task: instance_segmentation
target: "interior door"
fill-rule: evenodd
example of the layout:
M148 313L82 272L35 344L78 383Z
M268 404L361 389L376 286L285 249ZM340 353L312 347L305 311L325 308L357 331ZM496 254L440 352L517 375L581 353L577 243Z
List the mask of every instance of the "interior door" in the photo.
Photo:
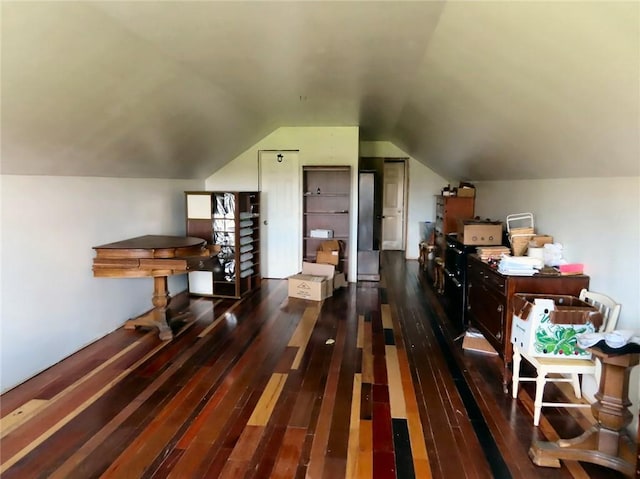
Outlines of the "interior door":
M384 165L383 182L382 237L382 250L404 250L405 216L405 163L403 159L399 161L385 161Z
M266 278L285 278L300 271L301 261L300 253L301 235L301 217L300 208L301 196L298 151L259 151L261 203L261 245L262 249L261 260L261 268L262 276Z

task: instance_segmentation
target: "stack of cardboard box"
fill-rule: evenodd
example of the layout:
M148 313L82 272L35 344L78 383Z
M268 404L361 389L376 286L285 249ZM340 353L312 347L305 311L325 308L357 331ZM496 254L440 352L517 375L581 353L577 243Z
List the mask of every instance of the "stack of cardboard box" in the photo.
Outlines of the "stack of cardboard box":
M322 242L317 252L315 263L307 262L303 262L302 272L288 277L288 293L290 297L294 297L316 301L321 301L332 295L334 290L347 285L344 272L336 270L339 266L342 255L341 243L337 240L328 240Z

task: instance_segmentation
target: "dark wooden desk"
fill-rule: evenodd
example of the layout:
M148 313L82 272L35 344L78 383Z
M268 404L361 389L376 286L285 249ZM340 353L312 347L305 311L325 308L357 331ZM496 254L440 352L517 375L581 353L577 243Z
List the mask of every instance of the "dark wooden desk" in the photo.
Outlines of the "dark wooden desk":
M130 329L137 327L149 327L158 328L160 340L171 340L173 336L168 320L181 320L184 316L168 318L168 306L171 299L167 287L167 276L186 273L193 270L205 269L215 252L207 247L206 241L200 238L156 235L147 235L94 247L96 254L93 263L93 272L95 277L125 278L140 277L154 277L154 292L152 298L153 309L139 317L128 320L125 324L125 328Z
M593 414L597 421L596 425L578 437L573 439L550 442L534 441L529 451L529 455L536 466L560 467L560 459L590 462L614 469L630 477L636 477L636 445L625 429L632 422L632 414L628 408L631 403L628 398L629 378L631 369L640 362L640 353L618 354L608 354L595 347L589 350L602 361L602 373L595 403L591 406Z

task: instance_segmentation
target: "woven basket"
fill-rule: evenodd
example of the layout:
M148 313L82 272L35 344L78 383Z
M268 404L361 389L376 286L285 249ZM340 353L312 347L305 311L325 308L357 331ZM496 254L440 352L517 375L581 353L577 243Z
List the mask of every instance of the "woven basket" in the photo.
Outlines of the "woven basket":
M534 232L534 228L530 228L515 228L511 229L510 234L510 241L512 249L513 256L522 256L526 254L528 247L529 241L535 236Z

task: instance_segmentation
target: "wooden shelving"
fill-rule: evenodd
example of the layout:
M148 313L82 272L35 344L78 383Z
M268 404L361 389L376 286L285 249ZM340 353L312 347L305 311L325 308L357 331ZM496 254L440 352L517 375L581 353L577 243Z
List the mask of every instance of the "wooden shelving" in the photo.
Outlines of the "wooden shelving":
M338 269L346 273L348 269L348 254L350 239L351 171L350 166L305 166L303 170L303 251L304 261L315 261L316 252L322 241L329 239L341 241L342 255ZM331 232L331 238L312 236L312 230L327 230Z
M220 297L240 298L259 285L261 280L260 267L260 192L213 192L201 191L199 192L186 192L187 235L203 238L210 244L220 245L220 250L211 271L200 271L189 273L189 293L196 295Z

